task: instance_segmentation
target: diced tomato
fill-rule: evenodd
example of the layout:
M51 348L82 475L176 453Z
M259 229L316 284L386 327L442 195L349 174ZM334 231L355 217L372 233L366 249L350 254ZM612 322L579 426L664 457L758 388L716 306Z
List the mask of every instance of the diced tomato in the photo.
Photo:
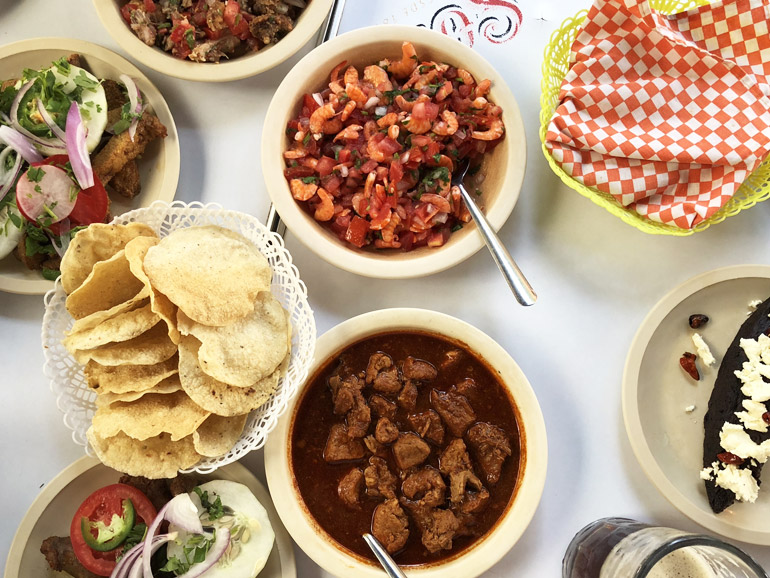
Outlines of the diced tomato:
M340 163L344 163L351 162L352 158L352 153L350 149L342 149L339 154L339 161Z
M433 140L432 138L426 135L412 135L411 139L411 143L413 147L420 147L429 145Z
M396 161L391 161L389 169L389 178L392 184L398 184L404 176L403 166L400 162Z
M444 227L439 231L431 233L427 241L427 245L431 247L439 247L445 244L449 238L450 232L449 228Z
M324 189L331 194L335 194L340 188L343 182L342 178L337 175L332 174L322 178L322 185Z
M171 32L169 38L174 44L172 50L172 54L178 58L185 59L192 52L191 41L194 45L195 32L195 28L188 22L186 18L178 19L173 17Z
M441 149L439 142L433 141L427 145L427 149L425 153L426 158L432 160L435 155L439 154Z
M322 156L318 161L316 168L316 172L322 177L329 175L332 171L334 167L338 162L334 159L327 156Z
M364 219L356 215L352 219L345 233L345 240L350 243L359 248L364 246L369 229L369 223Z
M156 10L156 6L153 0L143 0L144 2L144 6L146 11L150 13L154 13Z
M331 226L332 231L337 234L339 238L344 240L345 234L352 219L352 215L348 214L349 215L341 215L337 217L332 221Z
M305 94L303 97L303 107L307 109L307 117L320 107L318 103L311 94Z
M290 180L292 179L308 177L313 176L315 172L313 168L311 167L299 165L300 166L290 167L285 169L284 173L286 178Z
M378 148L383 154L387 155L391 155L401 150L401 144L387 136L378 143Z
M370 215L372 218L371 222L370 227L374 229L381 229L383 224L390 219L391 213L391 208L390 204L386 202L377 210L376 214L373 214L372 210L370 210Z
M360 169L362 173L367 174L373 171L378 167L378 163L375 161L371 159L369 159L362 165Z
M123 18L126 22L130 24L131 18L131 13L139 8L140 8L141 4L137 1L133 1L125 4L121 9L121 14Z
M414 234L411 232L407 232L400 236L401 249L406 252L411 250L413 245L414 238Z
M224 11L223 16L224 21L233 35L243 40L244 40L250 35L248 21L242 15L239 3L235 0L227 0Z

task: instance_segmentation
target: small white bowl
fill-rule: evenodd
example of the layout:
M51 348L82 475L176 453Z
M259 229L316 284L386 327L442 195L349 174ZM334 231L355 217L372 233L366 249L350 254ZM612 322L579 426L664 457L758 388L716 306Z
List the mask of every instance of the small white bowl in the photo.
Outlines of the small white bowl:
M303 95L327 88L332 69L344 60L360 68L387 58L400 58L402 41L411 41L420 59L442 61L467 70L478 80L491 79L492 85L488 99L502 108L506 133L501 143L485 156L481 169L486 175L483 185L485 214L495 230L501 228L514 208L522 185L526 163L526 137L517 102L500 74L478 53L445 35L424 28L384 25L360 29L344 34L321 45L304 57L287 75L275 93L267 112L262 136L262 169L270 197L285 224L298 239L321 258L342 269L365 276L379 278L411 278L424 276L445 270L463 261L478 251L485 244L476 227L469 224L453 234L444 246L436 248L423 247L407 252L358 249L343 242L304 211L292 196L283 172L285 168L283 152L289 148L290 142L285 134L287 123L298 115Z
M469 548L456 556L430 565L409 567L409 575L430 578L453 576L472 578L482 573L502 558L518 540L529 524L537 508L545 483L547 464L547 443L544 419L534 392L518 365L502 347L481 331L462 321L447 315L422 309L403 308L374 311L352 318L333 328L318 339L313 363L309 373L310 377L331 357L349 345L367 337L389 331L417 330L443 336L462 342L486 361L495 371L515 402L522 448L519 476L511 502L492 530ZM268 485L279 515L293 539L309 557L331 574L343 578L381 578L383 569L342 551L312 518L302 500L289 468L289 437L292 423L305 383L269 437L265 449L265 463Z
M277 66L301 49L319 29L325 20L332 6L332 0L311 0L303 11L295 24L294 29L278 42L259 51L218 63L201 63L180 59L156 47L147 45L135 35L122 16L120 10L123 3L113 0L94 0L94 5L100 19L110 35L124 50L139 62L161 73L181 79L208 82L220 82L236 80L256 75Z

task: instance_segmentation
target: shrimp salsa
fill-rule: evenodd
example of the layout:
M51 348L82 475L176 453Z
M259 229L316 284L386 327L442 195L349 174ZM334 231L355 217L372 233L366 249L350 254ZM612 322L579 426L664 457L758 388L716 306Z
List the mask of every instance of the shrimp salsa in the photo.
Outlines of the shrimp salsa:
M156 46L178 58L199 62L216 62L250 53L277 42L293 29L297 19L306 6L306 0L132 0L128 1L122 0L121 11L123 18L137 37L149 46Z
M411 250L423 246L440 247L471 218L458 187L451 186L452 171L458 163L467 159L471 162L471 173L479 168L482 156L502 141L505 131L500 107L486 99L492 83L487 79L478 82L468 71L435 61L420 61L412 44L404 41L401 61L385 60L359 70L343 61L332 70L328 87L319 93L304 95L299 116L288 123L286 132L292 144L283 154L287 167L284 172L292 195L300 205L344 241L359 248Z

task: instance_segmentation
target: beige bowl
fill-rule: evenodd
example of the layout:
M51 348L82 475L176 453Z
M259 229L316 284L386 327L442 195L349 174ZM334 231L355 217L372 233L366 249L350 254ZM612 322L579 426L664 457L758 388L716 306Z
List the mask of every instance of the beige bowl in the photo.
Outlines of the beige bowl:
M423 247L409 252L362 250L344 243L305 212L293 198L283 172L285 166L283 154L290 144L285 132L287 123L299 113L302 96L328 87L330 71L343 60L360 67L375 63L384 58L400 59L402 42L406 40L413 42L420 60L443 61L470 71L478 81L488 77L493 83L488 99L502 107L506 133L505 138L484 160L481 170L485 173L483 202L488 219L496 231L504 224L516 203L523 180L526 162L526 138L517 102L499 73L476 52L453 39L428 29L403 26L376 26L347 33L319 46L302 59L287 75L273 97L266 116L262 140L262 167L269 195L278 212L288 227L306 246L328 262L347 271L370 277L383 278L410 278L424 276L447 269L463 261L480 249L485 244L476 227L469 225L452 234L448 242L440 248Z
M302 48L320 28L331 8L332 0L311 0L303 11L293 30L277 43L257 52L219 63L198 63L177 58L156 47L148 46L137 37L123 19L120 10L122 3L117 0L93 0L98 16L109 33L127 53L141 63L161 73L181 79L208 82L220 82L236 80L252 76L273 68L290 57Z
M434 564L409 568L409 575L430 578L449 576L476 577L502 558L519 539L534 515L544 487L547 465L547 442L544 420L536 397L528 381L516 363L500 345L475 327L448 315L426 310L405 308L380 310L352 318L333 328L318 339L313 363L309 375L313 375L323 363L347 346L364 338L387 331L419 330L445 336L464 343L484 359L499 375L502 383L506 386L518 409L522 460L517 485L510 503L499 521L488 534L457 556ZM289 466L289 434L298 401L302 396L304 384L268 439L265 449L265 462L268 485L279 515L293 539L306 554L327 571L342 578L378 578L382 576L382 569L342 551L326 533L320 529L307 510L296 487Z

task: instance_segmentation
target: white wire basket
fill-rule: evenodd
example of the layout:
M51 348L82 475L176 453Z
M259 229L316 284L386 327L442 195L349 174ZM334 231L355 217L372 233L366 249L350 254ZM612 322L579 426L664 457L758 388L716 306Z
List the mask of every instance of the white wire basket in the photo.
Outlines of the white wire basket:
M316 334L314 316L307 299L307 289L280 236L270 231L254 217L243 213L224 209L217 204L185 203L176 200L172 203L156 202L149 206L128 212L113 219L113 223L141 222L153 228L161 238L178 229L203 225L216 225L236 231L255 244L269 262L273 272L271 289L274 296L290 314L292 329L291 355L286 374L279 382L276 390L267 402L249 415L240 439L227 454L214 458L205 458L185 472L209 473L222 466L238 460L250 451L263 447L269 434L306 378L314 353ZM72 432L73 441L85 448L87 455L96 456L85 437L95 410L96 393L89 388L82 368L64 347L62 340L74 321L65 308L66 295L58 279L54 288L44 296L45 310L42 327L42 341L45 360L44 370L56 399L58 408L64 413L64 423Z

